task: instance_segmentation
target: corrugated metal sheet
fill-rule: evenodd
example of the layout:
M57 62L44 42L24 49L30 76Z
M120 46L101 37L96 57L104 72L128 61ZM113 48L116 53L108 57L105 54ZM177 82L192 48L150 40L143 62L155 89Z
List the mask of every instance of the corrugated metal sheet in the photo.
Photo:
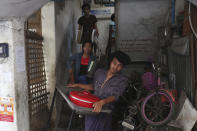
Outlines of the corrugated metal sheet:
M176 86L175 88L179 90L184 90L191 102L193 103L193 95L192 78L192 69L191 58L188 54L188 56L184 55L180 55L174 52L170 49L169 48L168 54L169 64L169 68L170 74L174 74L176 78Z

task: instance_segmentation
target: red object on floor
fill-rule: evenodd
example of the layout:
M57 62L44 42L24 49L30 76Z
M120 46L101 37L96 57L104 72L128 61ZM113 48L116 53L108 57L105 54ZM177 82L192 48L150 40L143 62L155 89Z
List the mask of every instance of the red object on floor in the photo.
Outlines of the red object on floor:
M172 90L168 90L169 95L173 97L175 100L177 97L177 90L175 89L170 89ZM161 99L162 103L169 102L166 97L162 96L161 95Z
M82 107L93 108L93 103L94 103L100 100L101 99L91 94L90 92L86 91L72 91L71 93L70 91L69 98L74 104L75 104Z

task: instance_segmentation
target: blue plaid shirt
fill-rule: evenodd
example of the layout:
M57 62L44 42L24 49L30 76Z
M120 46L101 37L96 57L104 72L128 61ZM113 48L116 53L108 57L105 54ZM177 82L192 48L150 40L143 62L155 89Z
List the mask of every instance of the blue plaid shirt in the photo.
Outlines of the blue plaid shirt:
M74 64L74 74L75 82L77 83L81 82L78 80L80 79L79 76L80 78L79 74L80 72L81 58L83 54L84 53L77 53L75 54L69 58L68 62L67 60L67 65L68 69L72 69L72 64ZM91 61L97 60L96 59L96 57L91 55L90 58L90 59L88 63L88 68L89 68Z

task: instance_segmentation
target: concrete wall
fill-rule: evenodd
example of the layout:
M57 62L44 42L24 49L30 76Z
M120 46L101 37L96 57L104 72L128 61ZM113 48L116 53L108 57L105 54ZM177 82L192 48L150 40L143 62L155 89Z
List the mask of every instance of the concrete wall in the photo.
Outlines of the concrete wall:
M80 1L76 0L67 0L69 1L58 2L55 4L56 20L56 60L57 58L56 66L57 64L56 70L57 84L66 84L67 75L68 71L66 69L66 62L68 58L68 57L72 55L72 51L75 52L76 52L76 46L75 39L77 27L77 20L80 15Z
M17 29L21 29L18 31L14 30L13 36L14 44L13 42L14 48L14 53L15 51L14 58L14 69L15 76L14 74L15 86L15 93L17 116L17 121L18 131L28 131L29 129L29 110L28 97L27 78L26 66L25 51L25 47L24 28L24 19L15 19L17 20L13 20L13 28Z
M75 43L75 33L77 26L77 18L79 17L80 13L80 1L76 0L68 0L66 1L59 2L53 3L55 2L50 2L43 7L41 12L42 16L42 34L44 38L44 42L43 40L44 45L45 61L47 80L47 89L50 93L49 98L49 105L50 107L54 91L56 85L60 85L61 84L65 85L67 80L67 75L66 62L68 58L72 53L73 51L76 52ZM53 115L54 117L57 115Z
M24 19L15 19L11 20L5 21L0 21L0 28L1 32L0 41L1 43L5 43L4 42L9 44L9 57L5 59L0 58L0 97L9 97L14 99L14 122L4 122L0 121L0 127L1 131L28 131L29 129L29 124L28 103L28 98L27 81L26 74L25 57L25 53L24 32Z
M15 18L13 17L29 17L31 15L45 4L51 0L1 0L0 3L0 19L8 19L6 18L10 19L11 17Z
M47 81L47 89L50 93L49 98L49 102L48 106L52 105L51 104L54 91L55 87L59 85L66 85L68 76L67 74L68 72L66 66L66 62L69 57L72 53L73 51L76 52L75 36L75 32L77 28L77 18L79 17L80 13L80 1L76 0L65 0L67 1L57 2L50 2L43 7L41 11L42 19L42 34L44 38L44 42L43 40L44 45L45 61ZM62 100L63 99L58 96L57 98L56 96L56 106L54 108L53 116L52 116L57 122L59 117L57 113L61 111Z
M117 22L117 42L118 48L128 53L134 61L146 61L152 57L153 58L155 57L158 50L158 46L159 46L157 39L157 29L158 27L163 25L165 21L165 16L167 13L168 9L170 6L170 0L118 0L116 4L116 8Z
M47 79L47 91L51 92L50 93L49 98L49 104L47 105L51 105L51 103L55 86L56 82L55 72L56 62L56 53L55 51L56 47L55 30L55 7L54 2L50 2L44 6L41 10L42 28L42 34L44 38L43 43L43 47L45 58L46 75Z
M5 42L10 43L9 48L10 52L9 51L10 59L12 60L10 60L5 63L3 63L1 62L0 67L0 85L0 96L3 97L11 97L15 98L14 80L14 73L13 75L14 69L14 62L11 58L13 58L13 45L11 43L13 43L13 41L12 37L13 33L11 29L4 27L2 28L1 26L1 32L5 32L3 33L2 33L0 38L0 42ZM11 131L11 129L16 130L17 130L16 121L16 117L15 117L14 121L16 122L12 123L0 122L0 128L4 130L9 130ZM10 21L1 21L0 24L3 25L7 25L12 26L12 22ZM14 108L14 116L16 116L16 112L16 108ZM3 61L3 59L1 57L0 60L1 61ZM9 34L11 39L8 38ZM7 76L8 78L4 77ZM16 106L16 101L15 104Z

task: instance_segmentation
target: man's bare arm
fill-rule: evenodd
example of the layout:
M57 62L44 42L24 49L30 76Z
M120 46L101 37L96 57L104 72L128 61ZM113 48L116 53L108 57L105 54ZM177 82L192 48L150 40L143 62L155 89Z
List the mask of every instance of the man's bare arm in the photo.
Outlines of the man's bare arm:
M99 31L98 30L97 23L95 23L94 27L96 30L96 34L98 38L99 35Z
M82 89L89 90L94 90L93 87L93 85L91 84L68 84L67 87L72 87L70 88L74 87L78 87Z
M73 70L71 68L69 71L69 80L70 78L69 84L74 84L75 83Z

